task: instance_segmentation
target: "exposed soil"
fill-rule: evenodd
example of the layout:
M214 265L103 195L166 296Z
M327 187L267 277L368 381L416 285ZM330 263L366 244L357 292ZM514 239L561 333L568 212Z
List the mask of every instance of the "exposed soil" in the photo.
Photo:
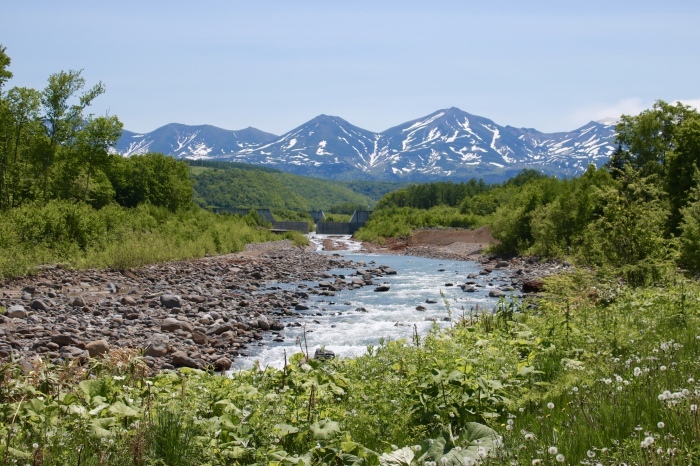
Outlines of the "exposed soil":
M417 231L412 236L407 238L389 239L385 245L379 245L371 243L364 243L365 249L374 252L417 256L450 260L480 260L484 251L489 245L497 243L486 226L473 230L452 229L454 230L434 229Z

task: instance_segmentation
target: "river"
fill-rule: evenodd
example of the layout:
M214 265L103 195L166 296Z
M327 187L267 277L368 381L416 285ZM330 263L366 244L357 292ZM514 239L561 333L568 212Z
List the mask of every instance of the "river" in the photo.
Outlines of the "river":
M364 353L368 345L377 345L383 340L411 339L415 330L423 337L435 323L442 327L450 325L449 313L454 321L470 313L493 308L498 299L488 297L489 290L506 284L506 272L497 270L486 276L478 275L480 268L477 263L470 261L452 261L411 256L372 254L363 253L360 244L345 237L341 242L347 249L340 251L323 251L321 246L324 235L311 235L311 241L318 245L318 254L339 254L355 262L389 266L398 273L374 281L378 284L387 283L391 289L386 292L374 292L375 286L366 286L360 289L339 291L332 297L311 295L307 303L309 311L298 311L306 317L285 319L285 324L306 324L306 345L303 341L303 327L289 326L278 336L268 333L258 345L246 348L247 355L237 358L233 366L239 369L250 368L257 359L261 368L270 366L281 368L284 362L284 354L290 355L301 350L300 345L307 346L311 356L318 347L334 352L337 357L355 356ZM467 293L460 288L470 274L477 274L472 280L478 283L475 292ZM350 278L355 269L335 269L330 272ZM272 281L267 287L283 286Z

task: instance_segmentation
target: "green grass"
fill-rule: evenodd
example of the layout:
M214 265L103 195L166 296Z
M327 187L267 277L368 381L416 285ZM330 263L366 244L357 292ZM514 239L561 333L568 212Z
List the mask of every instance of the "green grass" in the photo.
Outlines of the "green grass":
M0 220L0 276L8 278L33 273L37 267L47 264L59 264L74 268L104 267L113 268L127 268L165 261L189 259L241 251L247 243L281 239L247 219L228 215L217 215L196 207L173 213L164 208L143 205L133 209L111 206L96 210L86 205L62 201L52 201L44 205L29 205L8 211ZM302 245L306 240L302 235L292 233L284 236Z
M472 464L483 453L482 464L496 465L567 464L696 464L699 459L700 420L697 412L700 372L700 285L682 280L658 288L630 289L585 272L549 279L547 297L536 302L502 301L495 312L449 307L445 311L455 319L452 327L414 340L382 342L359 357L322 362L304 360L302 354L291 355L284 370L258 368L236 372L232 379L186 369L146 377L137 354L120 351L85 366L49 366L38 361L33 372L24 375L15 364L0 368L0 458L44 465L63 464L331 464L444 465Z

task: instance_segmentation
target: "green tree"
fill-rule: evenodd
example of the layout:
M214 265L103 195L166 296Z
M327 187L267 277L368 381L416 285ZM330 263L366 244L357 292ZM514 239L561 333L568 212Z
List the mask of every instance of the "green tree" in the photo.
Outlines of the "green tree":
M49 77L47 87L42 91L41 102L44 113L44 122L48 143L44 149L43 164L43 199L47 200L50 171L55 158L60 147L71 146L75 141L76 135L84 121L83 110L91 104L93 100L105 91L105 87L101 82L79 95L78 94L85 86L85 80L81 76L82 71L71 70L67 72L62 71Z
M107 165L108 161L109 150L115 146L121 134L123 125L116 116L104 117L88 118L84 125L77 134L76 143L79 162L85 173L85 188L83 197L83 201L87 203L91 177L97 172L102 172Z

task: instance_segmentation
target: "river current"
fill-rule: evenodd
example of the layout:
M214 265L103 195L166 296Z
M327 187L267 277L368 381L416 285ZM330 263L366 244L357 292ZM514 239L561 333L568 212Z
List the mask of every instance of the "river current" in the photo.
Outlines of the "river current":
M368 345L377 345L383 340L411 339L415 330L423 337L434 323L442 327L450 325L449 317L451 312L453 321L469 314L493 309L498 299L488 297L489 291L504 283L505 272L495 270L487 276L479 275L473 279L478 285L475 292L467 293L460 288L470 274L478 274L481 269L477 263L470 261L454 261L411 256L372 254L363 253L360 244L345 237L342 242L348 249L340 251L322 251L323 235L311 235L311 239L320 254L338 254L357 263L364 262L368 265L387 265L398 273L374 280L377 285L387 283L391 289L386 292L374 292L375 286L366 286L360 289L338 291L333 297L312 295L305 304L310 310L298 311L305 317L284 319L285 324L297 322L306 326L306 341L304 345L302 327L288 326L277 336L268 332L259 344L245 349L248 355L237 358L233 367L241 369L251 367L257 360L261 368L271 366L279 368L283 367L285 351L288 357L301 350L300 345L312 355L318 347L335 353L336 357L346 357L364 354ZM330 273L350 278L355 269L334 269ZM281 286L277 282L268 286Z

